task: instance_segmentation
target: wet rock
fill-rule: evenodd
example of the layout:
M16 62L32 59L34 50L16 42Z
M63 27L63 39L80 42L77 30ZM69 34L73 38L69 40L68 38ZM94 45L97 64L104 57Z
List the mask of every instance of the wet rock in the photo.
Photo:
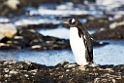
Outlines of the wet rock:
M99 28L103 27L108 28L110 23L111 23L108 18L109 17L98 17L98 18L91 16L90 15L87 19L87 21L84 25L88 28Z
M93 67L87 68L83 71L79 69L77 64L75 63L71 63L65 62L57 64L59 65L53 66L47 66L34 63L30 62L30 64L27 64L27 62L16 62L15 60L13 64L13 61L0 61L0 72L1 70L0 77L0 82L3 83L10 83L8 82L17 83L17 82L24 83L58 83L92 83L123 83L124 81L124 67L123 63L122 65L113 66L115 65L102 65L98 67L92 68Z
M19 28L24 29L36 29L40 27L41 28L49 28L58 27L60 25L58 24L54 24L50 23L46 24L48 23L44 24L32 24L24 26L20 26Z
M45 50L50 49L59 49L68 48L69 46L68 41L64 39L60 39L55 37L49 36L43 36L43 35L31 30L23 30L19 32L19 35L23 36L24 38L28 39L30 48L33 49Z
M20 0L21 4L24 6L35 6L36 7L41 4L46 3L57 3L58 4L64 2L68 2L79 3L83 3L82 0L29 0L31 1Z
M12 24L8 24L10 23L6 24L0 24L0 34L2 34L0 38L2 38L4 36L8 38L12 38L17 32L16 26Z
M101 29L95 33L93 35L94 38L99 40L106 39L124 39L124 32L123 34L124 30L124 22L123 21L121 22L112 23L108 29Z
M17 6L20 5L20 1L18 0L8 0L4 2L4 5L6 5L10 8L14 10L15 10L19 7Z
M120 21L122 22L115 22L111 24L110 24L109 28L112 29L114 29L118 27L124 26L124 21Z
M20 14L24 13L23 6L22 8L19 0L1 0L0 3L0 13L1 11L0 15L5 16L12 17L16 15L22 15Z
M13 74L18 74L18 72L13 70L12 69L9 73L10 75Z
M120 14L116 14L115 16L114 14L114 19L118 22L120 22L124 20L123 17L124 16Z
M26 48L34 50L46 50L61 49L65 49L70 47L69 40L64 39L60 39L56 37L49 36L45 36L39 33L32 29L18 29L18 33L12 38L8 40L4 41L2 41L1 46L0 48L3 49L9 48L20 49L26 49Z
M93 41L93 46L96 47L104 46L110 44L108 42L98 41Z
M96 0L86 0L89 2L96 2Z
M20 0L20 3L24 6L33 6L37 7L39 5L43 3L60 3L64 0L48 0L50 1L44 0L29 0L31 1Z

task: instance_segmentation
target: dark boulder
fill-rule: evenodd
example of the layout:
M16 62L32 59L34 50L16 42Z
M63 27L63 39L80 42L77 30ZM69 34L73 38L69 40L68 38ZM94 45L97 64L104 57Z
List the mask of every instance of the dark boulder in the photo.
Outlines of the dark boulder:
M40 24L30 24L26 26L20 26L21 29L27 29L25 28L30 29L36 29L40 27L41 28L50 28L50 29L55 27L55 28L59 26L59 24L55 24L51 23L47 24L48 23L44 24L46 23L42 23Z
M103 28L108 28L110 23L111 23L108 19L108 17L96 17L98 18L91 16L90 15L87 19L87 21L84 25L85 27L90 28L100 28L105 27Z
M115 23L111 24L110 27L111 28L105 29L102 28L91 36L95 37L93 38L98 40L109 39L124 39L124 22L122 21L123 22Z
M21 4L19 0L1 0L0 3L0 15L10 17L12 17L16 15L17 16L18 15L22 15L20 14L24 13L23 6L22 8Z
M46 50L61 49L65 49L70 47L69 42L69 40L57 38L58 37L46 36L45 36L39 33L32 29L18 29L18 32L13 38L4 40L5 41L1 40L3 44L1 44L2 46L1 45L0 49L12 48L19 49L25 49L40 50Z

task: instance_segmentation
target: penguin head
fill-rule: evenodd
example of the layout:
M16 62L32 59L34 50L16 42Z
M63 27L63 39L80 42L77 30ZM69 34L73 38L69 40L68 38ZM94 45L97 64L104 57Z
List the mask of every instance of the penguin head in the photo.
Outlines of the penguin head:
M66 24L70 26L71 27L77 27L80 23L77 19L73 18L72 18L67 21L63 22L63 24Z

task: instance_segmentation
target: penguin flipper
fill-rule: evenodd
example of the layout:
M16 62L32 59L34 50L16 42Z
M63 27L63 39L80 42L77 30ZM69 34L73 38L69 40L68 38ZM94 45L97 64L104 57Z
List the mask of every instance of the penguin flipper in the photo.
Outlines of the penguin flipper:
M92 41L91 37L88 38L84 37L83 40L84 38L85 48L86 46L86 50L87 54L86 52L86 58L88 62L93 62L93 52Z
M85 45L86 50L86 54L85 55L87 61L89 62L93 62L93 51L92 42L93 38L87 31L87 35L83 33L83 30L79 30L78 28L78 34L81 39L81 36L83 40Z

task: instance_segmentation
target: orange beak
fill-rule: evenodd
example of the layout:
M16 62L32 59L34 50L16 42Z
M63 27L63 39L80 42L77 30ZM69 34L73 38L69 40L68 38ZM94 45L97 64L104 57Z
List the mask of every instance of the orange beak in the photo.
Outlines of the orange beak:
M70 22L67 21L63 22L63 24L70 24L68 23Z

